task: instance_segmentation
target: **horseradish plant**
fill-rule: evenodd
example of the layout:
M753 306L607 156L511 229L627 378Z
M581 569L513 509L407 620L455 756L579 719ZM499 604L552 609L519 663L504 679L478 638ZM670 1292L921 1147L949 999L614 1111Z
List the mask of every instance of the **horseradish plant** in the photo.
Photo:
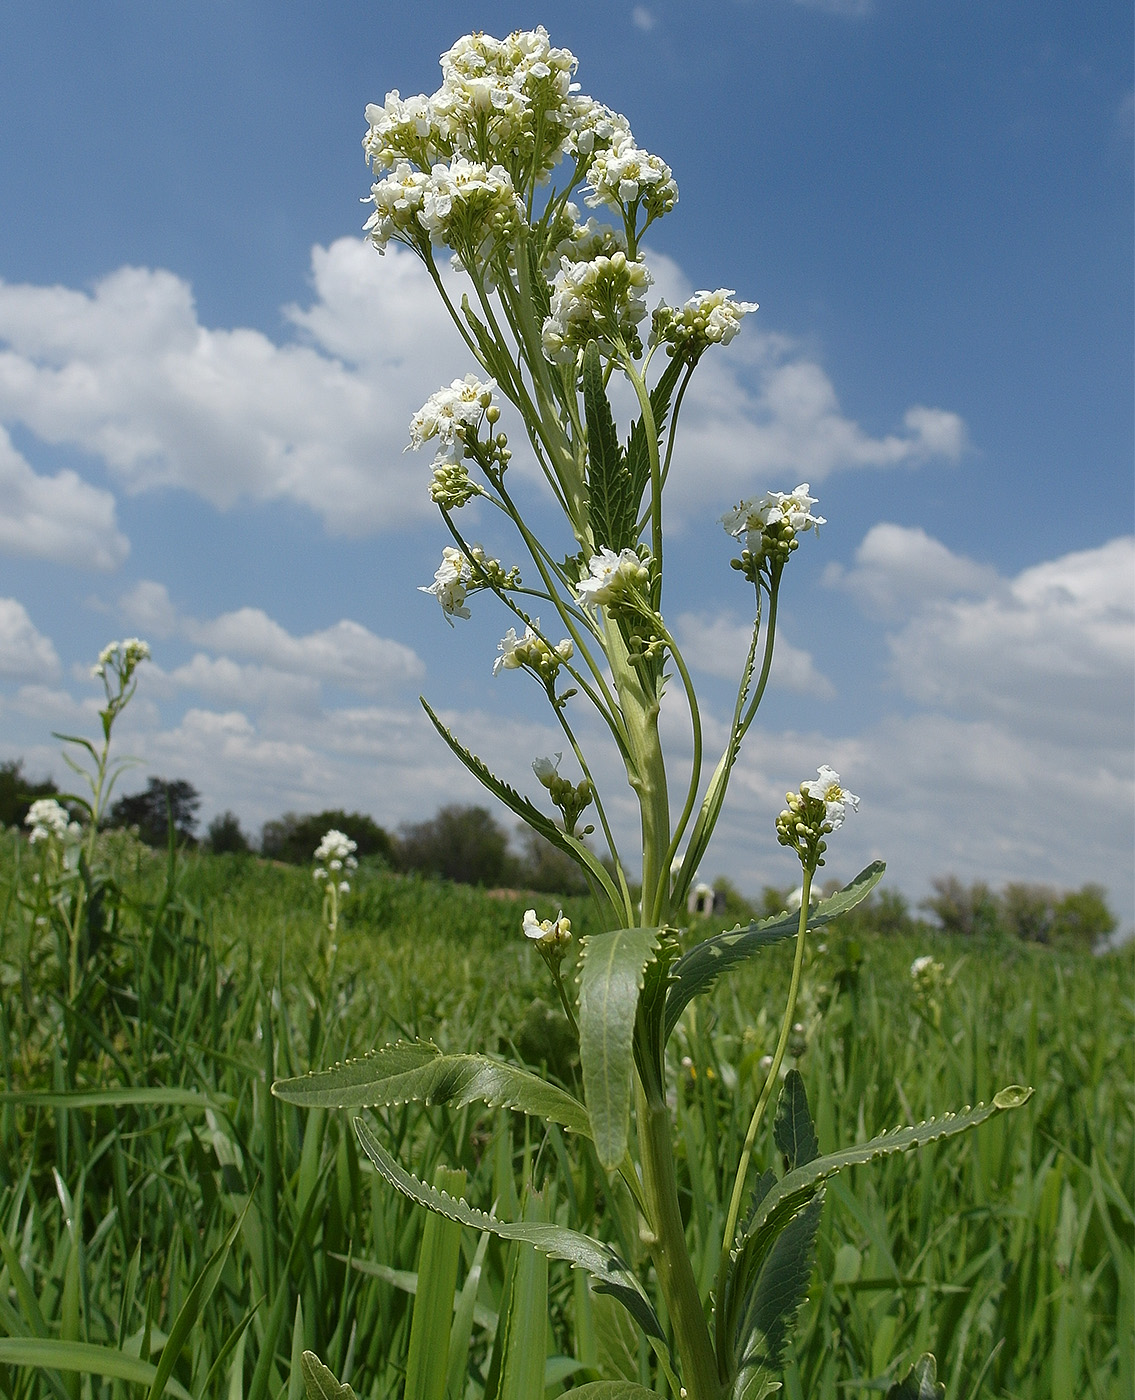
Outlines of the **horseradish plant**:
M458 759L514 813L581 866L608 930L575 943L568 919L523 921L578 1039L583 1098L522 1068L480 1055L444 1055L432 1043L395 1043L362 1060L274 1086L281 1098L313 1107L374 1107L409 1102L501 1105L564 1127L632 1199L649 1269L638 1274L608 1242L541 1219L505 1220L417 1179L362 1118L355 1122L363 1150L390 1185L444 1218L527 1245L592 1275L592 1286L622 1303L655 1352L655 1384L692 1400L758 1400L776 1389L792 1323L807 1288L825 1181L842 1168L962 1131L1024 1101L1028 1091L1007 1089L986 1106L886 1133L871 1141L821 1156L798 1072L781 1077L808 933L854 907L882 876L878 862L817 906L809 896L828 839L858 802L829 767L799 786L776 821L777 839L797 854L803 877L799 909L683 948L681 924L689 890L719 818L732 772L769 680L782 580L801 539L824 523L806 484L745 499L722 522L739 547L731 566L753 593L755 620L722 753L709 765L695 685L664 611L664 501L683 401L703 355L722 353L754 306L721 289L646 312L651 276L641 249L643 234L679 200L670 167L637 145L625 117L578 91L575 57L538 29L497 40L479 33L461 38L443 58L439 91L367 107L366 153L376 176L367 231L379 254L393 241L420 258L476 366L429 397L410 424L410 444L435 448L428 489L450 538L428 591L449 622L469 617L474 595L490 595L509 622L493 670L525 672L543 692L577 773L561 772L562 757L536 757L532 766L546 799L532 802L461 744L426 703L426 712ZM794 936L796 953L779 1035L736 1167L709 1294L699 1287L680 1213L666 1044L686 1006L746 958ZM620 848L610 805L579 735L578 710L590 705L620 756L638 810L641 841L630 860ZM520 508L509 473L513 447L501 424L504 403L516 409L564 531L554 538ZM509 523L524 563L503 562L469 538L462 513L472 500ZM692 763L677 777L659 732L666 686L679 688L690 724ZM571 1392L629 1400L658 1393L614 1376ZM757 1156L764 1113L779 1088L772 1132L782 1174ZM309 1353L303 1368L312 1395L346 1393ZM934 1394L933 1361L926 1358L895 1394ZM634 421L620 434L609 392L616 381L628 388ZM460 299L438 264L446 254L465 285ZM611 854L605 863L584 840L596 825Z

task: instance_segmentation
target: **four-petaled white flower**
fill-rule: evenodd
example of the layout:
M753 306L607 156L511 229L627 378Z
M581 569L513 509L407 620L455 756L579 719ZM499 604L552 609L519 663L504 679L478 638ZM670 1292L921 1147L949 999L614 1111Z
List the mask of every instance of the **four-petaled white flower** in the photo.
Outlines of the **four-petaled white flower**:
M419 590L436 596L445 616L452 623L452 617L471 618L470 610L465 605L466 594L472 578L472 565L462 551L451 546L443 547L443 558L435 574L433 585L419 586Z
M859 797L842 787L839 774L825 764L819 768L817 779L808 781L801 785L801 791L807 796L824 802L826 821L831 824L833 832L841 826L845 818L847 807L857 811L859 804Z
M571 937L571 921L559 911L555 920L539 920L534 909L525 910L523 921L523 932L530 939L540 941L546 940L556 943L566 943Z
M634 549L626 548L617 553L605 547L589 561L589 576L577 583L575 591L580 603L593 606L608 603L619 596L628 586L644 584L649 573Z
M524 665L527 658L528 644L540 641L538 634L531 626L526 626L524 637L518 637L515 628L510 628L498 644L498 650L501 654L495 660L493 666L493 676L498 675L502 669L518 669ZM539 618L535 624L539 627Z
M80 825L72 820L67 810L54 798L44 798L33 801L24 819L25 825L32 827L28 841L32 844L53 838L62 842L77 839L81 833Z
M483 381L470 372L461 380L456 380L434 393L410 421L410 447L416 450L427 441L436 437L440 445L436 461L460 461L463 454L463 440L470 429L475 432L486 410L491 406L496 385L494 379Z
M820 525L828 523L823 517L812 514L811 509L818 501L809 495L809 483L801 483L792 493L769 492L762 496L747 499L721 517L721 522L728 533L736 538L785 523L797 534L811 529L817 532Z

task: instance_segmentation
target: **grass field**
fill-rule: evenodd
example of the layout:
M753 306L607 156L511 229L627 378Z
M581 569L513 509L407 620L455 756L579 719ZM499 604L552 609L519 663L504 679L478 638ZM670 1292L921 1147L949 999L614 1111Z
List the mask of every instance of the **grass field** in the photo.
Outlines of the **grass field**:
M239 1400L302 1395L297 1359L309 1347L362 1398L402 1396L422 1247L426 1215L386 1187L359 1151L346 1114L298 1111L266 1092L271 1082L399 1038L429 1037L445 1050L515 1055L572 1084L579 1068L543 966L519 931L525 901L363 868L349 897L333 960L320 927L320 895L307 870L234 857L191 855L172 864L124 838L105 856L118 875L94 903L76 996L67 995L65 951L36 899L28 848L9 834L0 851L0 1045L5 1089L0 1124L0 1395L65 1399L168 1393ZM1011 1082L1036 1088L1029 1105L961 1139L849 1172L829 1185L814 1274L783 1393L810 1400L878 1393L923 1350L936 1353L948 1396L1127 1400L1135 1391L1131 1326L1135 1314L1132 951L1098 957L1031 947L861 936L832 925L810 947L793 1056L806 1084L823 1151L864 1139L885 1128L979 1101ZM770 949L687 1012L674 1039L671 1069L682 1197L695 1266L712 1279L732 1171L758 1089L758 1061L772 1049L792 955ZM632 1259L640 1252L628 1205L565 1134L540 1135L505 1113L406 1106L371 1115L375 1135L423 1180L445 1167L463 1170L468 1201L514 1219L531 1210L615 1240ZM458 1302L445 1359L445 1393L459 1400L502 1395L497 1319L509 1289L530 1285L520 1249L464 1230L456 1250ZM653 1375L614 1307L558 1264L550 1265L543 1379L550 1397L602 1374ZM943 969L916 986L909 964L929 952ZM587 905L568 902L576 933L589 932Z

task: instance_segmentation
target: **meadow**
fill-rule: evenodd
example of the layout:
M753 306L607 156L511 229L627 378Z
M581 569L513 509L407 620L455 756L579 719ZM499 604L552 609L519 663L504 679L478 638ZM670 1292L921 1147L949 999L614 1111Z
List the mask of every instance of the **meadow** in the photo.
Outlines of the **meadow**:
M12 831L0 839L0 1064L0 1393L14 1400L173 1395L248 1400L304 1395L299 1356L310 1348L360 1397L502 1398L522 1382L501 1370L510 1315L547 1397L563 1394L601 1373L651 1381L651 1361L616 1305L563 1265L423 1212L384 1184L360 1150L347 1113L301 1110L271 1096L270 1083L401 1038L518 1057L572 1087L578 1074L572 1037L520 923L527 899L362 866L330 950L311 871L241 856L152 852L122 832L100 836L103 877L87 921L79 986L69 994L66 951L37 898L35 852ZM920 1352L934 1351L949 1399L1127 1397L1133 1393L1132 950L1102 956L1002 942L886 936L834 924L811 940L790 1056L807 1085L821 1147L861 1141L886 1127L987 1098L1006 1082L1035 1087L1027 1106L961 1138L856 1169L828 1185L813 1276L783 1384L790 1400L881 1394ZM671 1043L680 1194L694 1266L711 1281L732 1168L776 1033L791 957L772 947L688 1010ZM415 1103L369 1115L374 1133L415 1174L511 1218L554 1219L612 1239L647 1278L629 1204L570 1135L478 1106L451 1112ZM578 934L591 930L586 901L565 904ZM911 962L929 953L939 966L913 980ZM530 1306L511 1314L506 1301L517 1290ZM687 941L723 926L699 920Z

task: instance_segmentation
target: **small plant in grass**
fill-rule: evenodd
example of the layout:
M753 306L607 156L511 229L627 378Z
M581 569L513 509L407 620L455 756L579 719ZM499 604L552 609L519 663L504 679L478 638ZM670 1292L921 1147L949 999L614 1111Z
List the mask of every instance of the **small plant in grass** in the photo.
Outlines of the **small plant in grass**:
M363 1149L387 1182L447 1221L525 1245L499 1326L502 1344L494 1394L540 1394L547 1272L540 1256L564 1259L591 1277L594 1293L620 1303L655 1353L652 1392L615 1367L577 1392L626 1400L666 1391L693 1400L757 1400L777 1389L793 1323L808 1286L825 1182L841 1169L962 1131L1026 1100L1028 1091L1010 1087L985 1106L885 1133L867 1142L821 1155L799 1072L781 1073L791 1034L806 936L865 899L883 874L878 862L832 896L813 904L810 889L827 841L858 801L829 767L788 795L776 832L802 866L801 906L683 949L685 901L719 818L734 767L769 680L782 578L802 540L824 524L806 483L745 499L721 521L739 547L731 567L752 590L753 629L721 755L709 765L699 698L664 608L664 499L683 399L702 357L728 345L754 307L723 288L647 312L651 276L642 249L643 234L678 203L670 167L636 144L626 118L577 91L574 57L539 29L497 40L481 33L464 37L442 58L443 82L437 93L368 107L365 149L377 176L368 233L380 253L394 240L423 263L477 367L430 396L409 425L412 447L436 446L428 489L450 537L428 592L449 624L468 618L476 595L491 595L508 622L492 672L525 674L546 699L570 760L532 757L543 798L533 802L466 748L426 704L439 735L486 788L582 869L606 930L575 943L568 920L525 914L524 929L543 958L580 1050L581 1097L518 1067L477 1055L445 1056L432 1043L398 1042L359 1062L275 1086L281 1098L313 1107L485 1102L539 1117L572 1133L634 1222L619 1248L550 1219L547 1200L534 1191L515 1220L466 1204L449 1176L428 1185L394 1157L368 1122L356 1122ZM679 1199L667 1043L685 1009L734 966L790 937L796 945L790 990L732 1181L710 1269L695 1269ZM617 839L614 805L580 736L585 710L597 716L620 759L640 818L632 851ZM551 530L510 473L514 447L505 422L519 421L560 522ZM682 766L665 750L659 720L665 690L677 687L688 715L692 761ZM475 499L481 518L504 525L523 562L506 562L470 537L464 518ZM445 1394L424 1376L412 1346L406 1400ZM926 1360L895 1395L934 1394L934 1365ZM618 384L635 404L629 431L619 432L610 391ZM304 1373L312 1396L341 1393L311 1358ZM465 281L459 301L437 261L444 250ZM584 839L598 829L611 854L604 863ZM455 1280L438 1274L449 1295L437 1315L451 1316ZM760 1132L775 1092L771 1150ZM576 201L611 218L584 217Z

